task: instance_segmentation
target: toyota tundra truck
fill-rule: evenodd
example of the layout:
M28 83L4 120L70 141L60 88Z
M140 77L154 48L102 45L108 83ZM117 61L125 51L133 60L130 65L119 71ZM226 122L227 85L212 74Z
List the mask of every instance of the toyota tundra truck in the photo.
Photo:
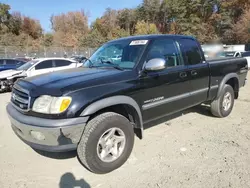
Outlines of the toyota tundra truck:
M212 114L216 117L223 118L229 115L233 108L235 99L239 97L239 89L245 85L247 73L247 60L243 58L235 58L206 61L200 45L195 38L189 36L173 35L148 35L123 38L108 42L99 48L86 62L83 67L45 74L18 80L13 87L10 103L6 107L14 133L24 142L35 149L53 152L76 150L80 162L92 172L101 174L110 172L120 167L129 157L133 148L135 135L143 139L144 125L148 123L163 117L203 103L210 105ZM113 56L119 56L119 59L114 60Z

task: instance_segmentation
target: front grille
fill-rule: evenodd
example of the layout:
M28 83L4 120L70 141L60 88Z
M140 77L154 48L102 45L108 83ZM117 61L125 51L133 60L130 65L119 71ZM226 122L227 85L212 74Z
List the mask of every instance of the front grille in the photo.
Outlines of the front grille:
M29 110L30 98L28 92L20 87L16 85L14 85L13 89L12 87L11 101L14 106L23 111L27 111Z

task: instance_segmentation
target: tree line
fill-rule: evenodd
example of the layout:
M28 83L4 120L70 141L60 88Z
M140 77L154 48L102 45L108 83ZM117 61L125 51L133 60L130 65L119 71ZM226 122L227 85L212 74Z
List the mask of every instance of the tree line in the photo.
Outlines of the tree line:
M159 33L168 34L180 34L196 36L201 43L208 43L212 41L222 42L227 44L250 43L250 0L158 0L143 0L142 3L135 8L129 9L114 10L108 7L101 17L96 19L89 27L88 18L88 14L83 10L59 14L51 16L51 32L44 32L39 21L23 15L19 12L11 12L11 6L0 2L0 45L15 46L22 48L26 46L31 46L34 48L38 48L42 46L81 47L97 47L109 40L132 35L153 34Z

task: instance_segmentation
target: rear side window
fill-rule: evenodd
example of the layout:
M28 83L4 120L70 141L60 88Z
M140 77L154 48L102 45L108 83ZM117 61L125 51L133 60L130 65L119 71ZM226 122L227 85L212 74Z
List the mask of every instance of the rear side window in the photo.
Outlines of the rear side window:
M6 60L6 65L14 65L18 62L16 60Z
M36 64L35 69L37 70L42 69L46 69L54 67L53 66L52 60L47 60L45 61L40 62L37 66Z
M4 64L4 60L2 60L4 59L0 60L0 65L3 65Z
M65 60L55 60L55 65L56 67L60 67L69 66L72 62Z
M196 41L191 39L180 39L179 42L180 47L184 58L186 62L190 65L194 65L197 64L202 63L203 59L201 53L201 52Z
M162 58L166 60L167 66L168 67L173 67L178 66L182 64L181 58L180 58L181 56L177 47L176 42L170 39L161 39L153 41L153 42L150 47L150 49L148 53L146 61L148 62L150 60L156 58Z

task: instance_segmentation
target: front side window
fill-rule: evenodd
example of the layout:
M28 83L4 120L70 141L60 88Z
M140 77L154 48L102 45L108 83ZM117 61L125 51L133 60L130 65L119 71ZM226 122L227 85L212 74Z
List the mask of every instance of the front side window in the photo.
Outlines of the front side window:
M153 42L150 47L146 60L147 62L152 59L156 58L160 58L165 59L167 67L173 67L177 66L182 65L181 56L179 52L178 48L175 41L170 39L161 39L153 41Z
M35 68L36 70L45 69L52 68L53 67L53 63L52 60L47 60L45 61L40 62L37 66L36 64Z
M192 39L180 39L179 42L179 44L183 54L183 56L188 64L191 65L195 65L201 63L202 63L203 59L202 58L201 53L196 41Z
M24 70L25 71L32 67L32 66L38 62L37 60L30 60L32 61L27 61L29 62L25 63L16 69L19 70Z
M85 63L84 66L100 67L109 66L118 66L125 69L133 69L138 62L148 42L147 40L131 40L126 40L116 41L109 43L105 44L101 47L90 57L90 62L88 59Z

